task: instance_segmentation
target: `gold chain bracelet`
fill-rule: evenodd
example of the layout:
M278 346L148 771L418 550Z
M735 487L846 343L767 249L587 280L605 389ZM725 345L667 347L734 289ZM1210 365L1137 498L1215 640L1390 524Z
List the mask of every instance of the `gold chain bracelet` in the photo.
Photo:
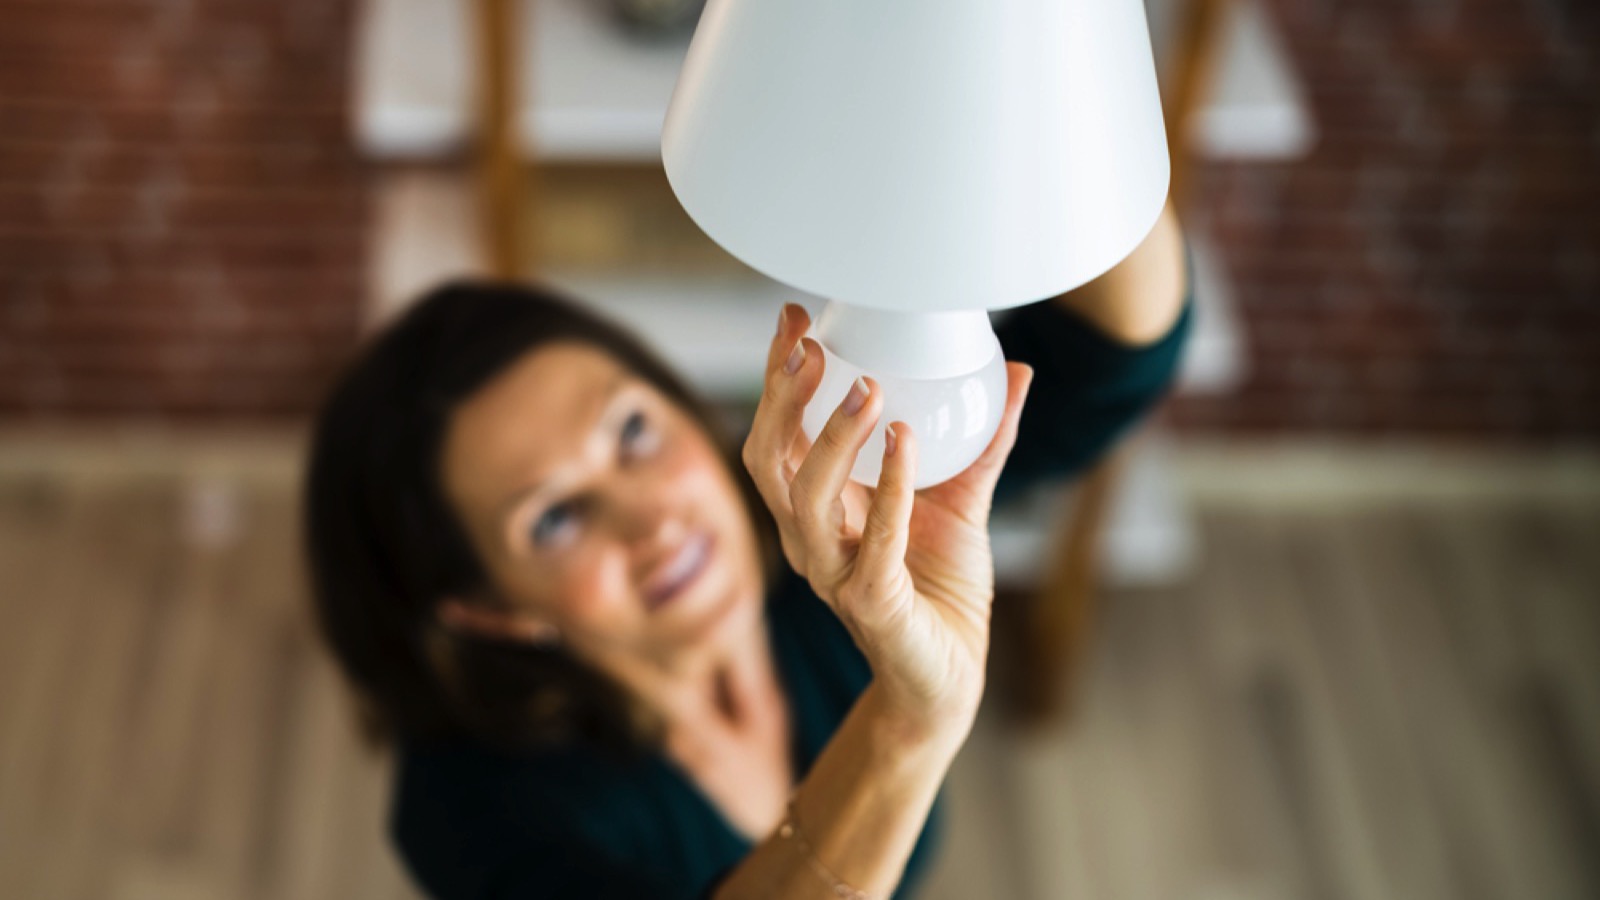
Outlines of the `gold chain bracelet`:
M828 885L835 895L846 900L872 900L868 894L852 886L836 875L821 862L800 826L795 801L791 798L787 805L785 817L778 829L777 834L782 838L793 841L798 845L801 855L815 874Z

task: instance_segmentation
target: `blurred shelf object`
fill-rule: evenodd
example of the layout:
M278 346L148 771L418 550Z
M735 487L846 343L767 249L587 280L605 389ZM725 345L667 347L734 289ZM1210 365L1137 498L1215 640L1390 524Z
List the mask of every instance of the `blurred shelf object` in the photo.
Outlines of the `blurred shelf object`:
M1119 588L1159 586L1176 582L1196 564L1200 550L1199 529L1190 506L1182 499L1171 464L1172 452L1165 436L1158 430L1130 442L1120 475L1113 485L1098 561L1100 583ZM994 553L997 582L1004 588L1021 591L1034 589L1048 578L1054 553L1073 513L1077 484L1063 484L1034 492L1016 502L996 509L991 519L990 534Z
M1192 508L1182 500L1170 470L1167 437L1158 427L1128 444L1121 476L1111 485L1104 534L1099 550L1100 580L1113 587L1151 586L1176 582L1190 572L1200 552L1199 530ZM1194 324L1174 389L1181 393L1218 394L1232 391L1248 373L1243 332L1233 313L1232 294L1214 253L1204 235L1191 228L1186 232L1194 265ZM1018 505L997 509L991 527L998 581L1021 590L1041 583L1071 513L1074 484L1039 491Z
M1215 66L1187 128L1189 151L1204 158L1273 160L1298 157L1310 151L1316 134L1303 91L1284 44L1262 0L1234 0L1222 7ZM1162 67L1161 76L1164 90L1175 54L1170 52L1176 41L1177 11L1188 0L1146 0L1152 40Z
M611 5L600 0L524 0L519 23L528 52L521 77L524 105L516 127L523 148L532 148L539 160L644 161L659 160L659 139L666 108L687 48L688 33L657 39L644 38L620 26ZM466 0L367 0L356 59L354 120L360 148L377 159L433 158L463 148L472 137L473 64L470 19L477 7Z
M688 33L650 40L619 26L611 5L600 0L524 0L517 26L529 51L521 74L523 105L515 127L523 148L540 161L658 161L661 125L687 47ZM473 135L472 3L467 0L367 0L363 7L355 63L352 117L359 147L374 159L432 159L461 150ZM1192 149L1208 157L1281 158L1305 153L1314 136L1299 82L1261 0L1238 0L1225 13L1216 73L1191 125ZM1173 19L1181 0L1149 0L1152 39L1159 50L1172 43Z
M1194 323L1179 374L1176 388L1179 392L1220 394L1230 392L1244 380L1248 365L1244 331L1235 314L1234 298L1220 261L1203 231L1192 224L1186 226L1185 233L1193 263Z
M774 334L780 308L789 301L805 305L815 314L822 304L817 298L761 276L701 276L645 277L553 270L546 271L544 280L591 303L596 308L636 330L660 354L702 392L717 400L736 403L751 402L760 395L768 346Z

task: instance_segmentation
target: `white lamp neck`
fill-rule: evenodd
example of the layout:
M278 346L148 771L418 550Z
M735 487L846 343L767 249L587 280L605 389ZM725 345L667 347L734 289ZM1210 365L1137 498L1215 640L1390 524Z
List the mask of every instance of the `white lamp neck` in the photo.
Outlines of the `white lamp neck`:
M827 304L814 325L813 334L830 352L871 373L909 379L943 379L969 374L986 366L1001 350L986 312L981 309L931 312L906 312L875 309L832 301Z

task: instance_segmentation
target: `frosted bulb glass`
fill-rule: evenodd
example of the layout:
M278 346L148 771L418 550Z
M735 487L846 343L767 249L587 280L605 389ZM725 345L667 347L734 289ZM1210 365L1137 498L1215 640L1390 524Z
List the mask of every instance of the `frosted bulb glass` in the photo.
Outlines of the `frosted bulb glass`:
M884 449L884 431L891 422L906 421L916 436L918 454L915 487L919 489L940 483L964 471L983 452L997 431L1007 397L1007 377L1004 358L997 345L989 361L974 371L952 377L917 379L887 376L862 369L824 347L825 374L803 415L802 429L813 441L858 376L867 374L878 383L884 399L883 410L872 435L858 455L850 475L853 481L875 486L879 480Z

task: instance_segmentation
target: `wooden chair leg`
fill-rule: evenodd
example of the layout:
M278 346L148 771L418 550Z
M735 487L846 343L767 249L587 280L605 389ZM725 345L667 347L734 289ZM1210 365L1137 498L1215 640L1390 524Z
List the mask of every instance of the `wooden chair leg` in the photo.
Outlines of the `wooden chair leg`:
M1188 123L1199 106L1217 66L1222 24L1233 0L1190 0L1182 6L1176 44L1170 50L1174 55L1169 77L1164 82L1163 109L1171 166L1170 195L1174 202L1181 202L1188 186L1191 162L1188 152L1187 133Z
M1019 634L1020 665L1014 666L1021 681L1015 692L1019 713L1026 723L1038 725L1069 713L1093 626L1098 583L1097 562L1109 501L1117 483L1125 450L1118 450L1096 465L1085 477L1062 540L1060 553ZM1232 0L1190 0L1184 5L1170 78L1164 82L1164 111L1171 163L1170 195L1177 201L1187 187L1190 169L1185 138L1187 123L1198 105L1216 64L1221 24Z
M1114 452L1093 467L1082 480L1061 544L1062 552L1050 569L1040 592L1031 605L1019 637L1016 696L1018 713L1024 725L1039 726L1067 715L1077 693L1076 684L1085 664L1086 652L1093 627L1099 581L1098 558L1105 522L1121 466L1122 453Z
M516 0L480 0L477 17L478 37L479 134L476 169L483 234L492 276L504 279L524 278L531 274L533 263L525 231L526 221L522 208L530 189L522 161L518 134L519 80L522 31L518 20Z

